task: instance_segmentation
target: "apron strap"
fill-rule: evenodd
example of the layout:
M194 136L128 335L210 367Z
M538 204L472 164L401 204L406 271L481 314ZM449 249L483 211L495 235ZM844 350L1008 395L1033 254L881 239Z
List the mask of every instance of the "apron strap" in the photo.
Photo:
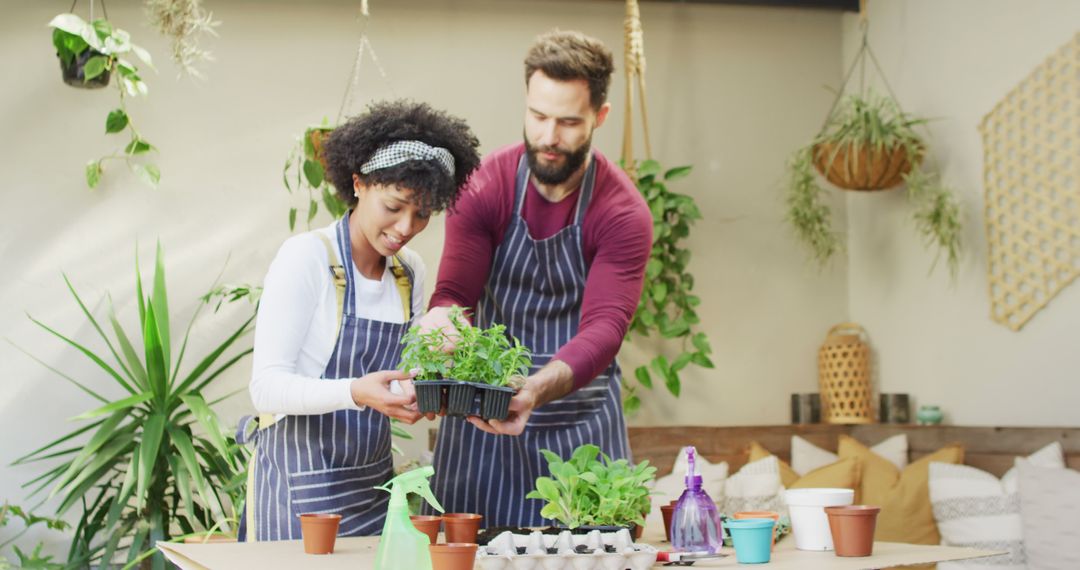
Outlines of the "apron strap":
M335 288L337 304L337 319L335 329L335 339L339 336L342 323L347 282L345 270L342 263L333 263L336 256L334 248L327 236L317 230L314 234L318 236L323 243L326 249L328 257L329 268Z
M407 326L411 320L412 301L411 297L412 291L412 277L410 269L400 260L399 256L395 255L391 259L391 269L401 300L405 325Z

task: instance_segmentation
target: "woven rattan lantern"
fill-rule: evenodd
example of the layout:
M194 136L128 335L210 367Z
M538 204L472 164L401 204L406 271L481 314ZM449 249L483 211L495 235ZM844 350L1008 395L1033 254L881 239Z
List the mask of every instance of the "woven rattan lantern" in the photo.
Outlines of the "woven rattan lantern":
M872 423L874 419L870 378L870 350L865 341L866 331L857 323L840 323L831 328L819 352L819 378L821 398L822 418L826 423L841 424L853 424Z

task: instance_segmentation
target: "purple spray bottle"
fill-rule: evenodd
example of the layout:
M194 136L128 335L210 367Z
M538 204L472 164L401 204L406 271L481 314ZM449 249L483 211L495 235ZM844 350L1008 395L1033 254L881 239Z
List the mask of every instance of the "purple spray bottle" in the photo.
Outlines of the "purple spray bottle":
M702 488L702 476L696 473L695 464L696 449L692 446L686 447L688 464L685 480L686 488L678 500L672 515L671 543L675 551L692 552L706 551L710 553L718 552L723 544L722 532L720 519L715 503Z

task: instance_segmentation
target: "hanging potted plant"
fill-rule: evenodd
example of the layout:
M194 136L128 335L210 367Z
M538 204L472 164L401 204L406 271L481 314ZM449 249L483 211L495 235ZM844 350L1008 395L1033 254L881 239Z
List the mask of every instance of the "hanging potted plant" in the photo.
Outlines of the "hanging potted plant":
M473 415L488 419L504 420L507 416L510 399L522 386L523 379L532 364L529 350L517 340L508 336L504 324L485 329L469 325L461 307L452 307L449 316L457 331L452 354L442 350L449 340L441 328L421 333L419 327L412 327L403 338L402 370L419 370L414 380L417 396L418 409L422 413L445 411L448 415L460 416Z
M217 36L214 28L221 24L213 19L213 15L202 7L201 0L145 0L146 10L151 24L163 35L170 39L173 60L179 67L181 73L200 78L204 77L197 66L201 63L213 60L211 53L199 46L199 38L204 35Z
M107 114L105 125L106 134L129 132L130 140L123 150L88 162L84 171L87 184L92 189L99 184L106 160L124 160L135 174L151 186L157 186L161 173L155 165L133 161L135 157L157 150L137 130L127 111L125 96L147 95L148 88L141 78L137 67L126 56L133 55L152 69L152 60L148 52L130 41L130 34L121 29L114 29L106 19L97 19L90 23L71 13L57 15L48 25L53 28L53 44L56 49L65 83L81 88L99 88L108 85L111 72L115 71L119 77L117 85L120 96L120 106Z
M298 139L286 161L283 170L283 181L287 190L291 193L295 190L306 190L308 201L306 221L308 227L317 214L320 201L331 217L335 219L340 218L347 211L348 206L338 198L325 174L327 166L323 151L326 140L334 130L325 119L321 125L309 127ZM294 231L299 210L293 206L289 212L289 230Z
M566 461L552 451L542 450L551 476L537 478L534 490L526 495L527 499L545 500L540 516L560 522L576 534L598 529L605 532L627 527L635 537L638 529L644 526L644 518L650 511L649 487L655 476L656 469L647 460L632 466L627 459L612 460L595 445L587 444L575 449Z
M946 256L951 275L955 276L959 264L961 223L960 208L950 189L941 183L939 177L922 168L928 144L915 130L926 123L925 119L913 117L902 110L894 97L879 96L867 88L844 96L844 88L857 64L869 55L876 68L877 62L870 50L864 33L862 46L846 77L823 127L809 144L794 152L787 164L786 218L819 266L824 266L842 247L839 237L832 229L830 209L821 201L824 190L819 182L819 176L838 188L856 191L874 191L891 189L906 184L918 231L928 246L933 246Z

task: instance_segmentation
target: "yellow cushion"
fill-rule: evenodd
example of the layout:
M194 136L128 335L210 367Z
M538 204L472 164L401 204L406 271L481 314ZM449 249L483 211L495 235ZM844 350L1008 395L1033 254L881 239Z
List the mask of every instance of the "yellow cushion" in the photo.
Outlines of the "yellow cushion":
M849 436L840 435L837 455L841 458L856 458L862 462L862 476L856 499L857 503L881 506L875 534L875 540L921 544L940 544L940 536L933 516L928 487L928 467L931 462L962 464L964 453L963 446L957 444L946 446L910 464L901 471L889 461L874 453L866 446Z
M821 487L832 488L858 489L860 484L861 464L857 458L846 458L814 470L801 477L784 461L778 460L781 481L785 488L817 488ZM756 441L750 443L749 452L749 461L752 462L773 455Z

